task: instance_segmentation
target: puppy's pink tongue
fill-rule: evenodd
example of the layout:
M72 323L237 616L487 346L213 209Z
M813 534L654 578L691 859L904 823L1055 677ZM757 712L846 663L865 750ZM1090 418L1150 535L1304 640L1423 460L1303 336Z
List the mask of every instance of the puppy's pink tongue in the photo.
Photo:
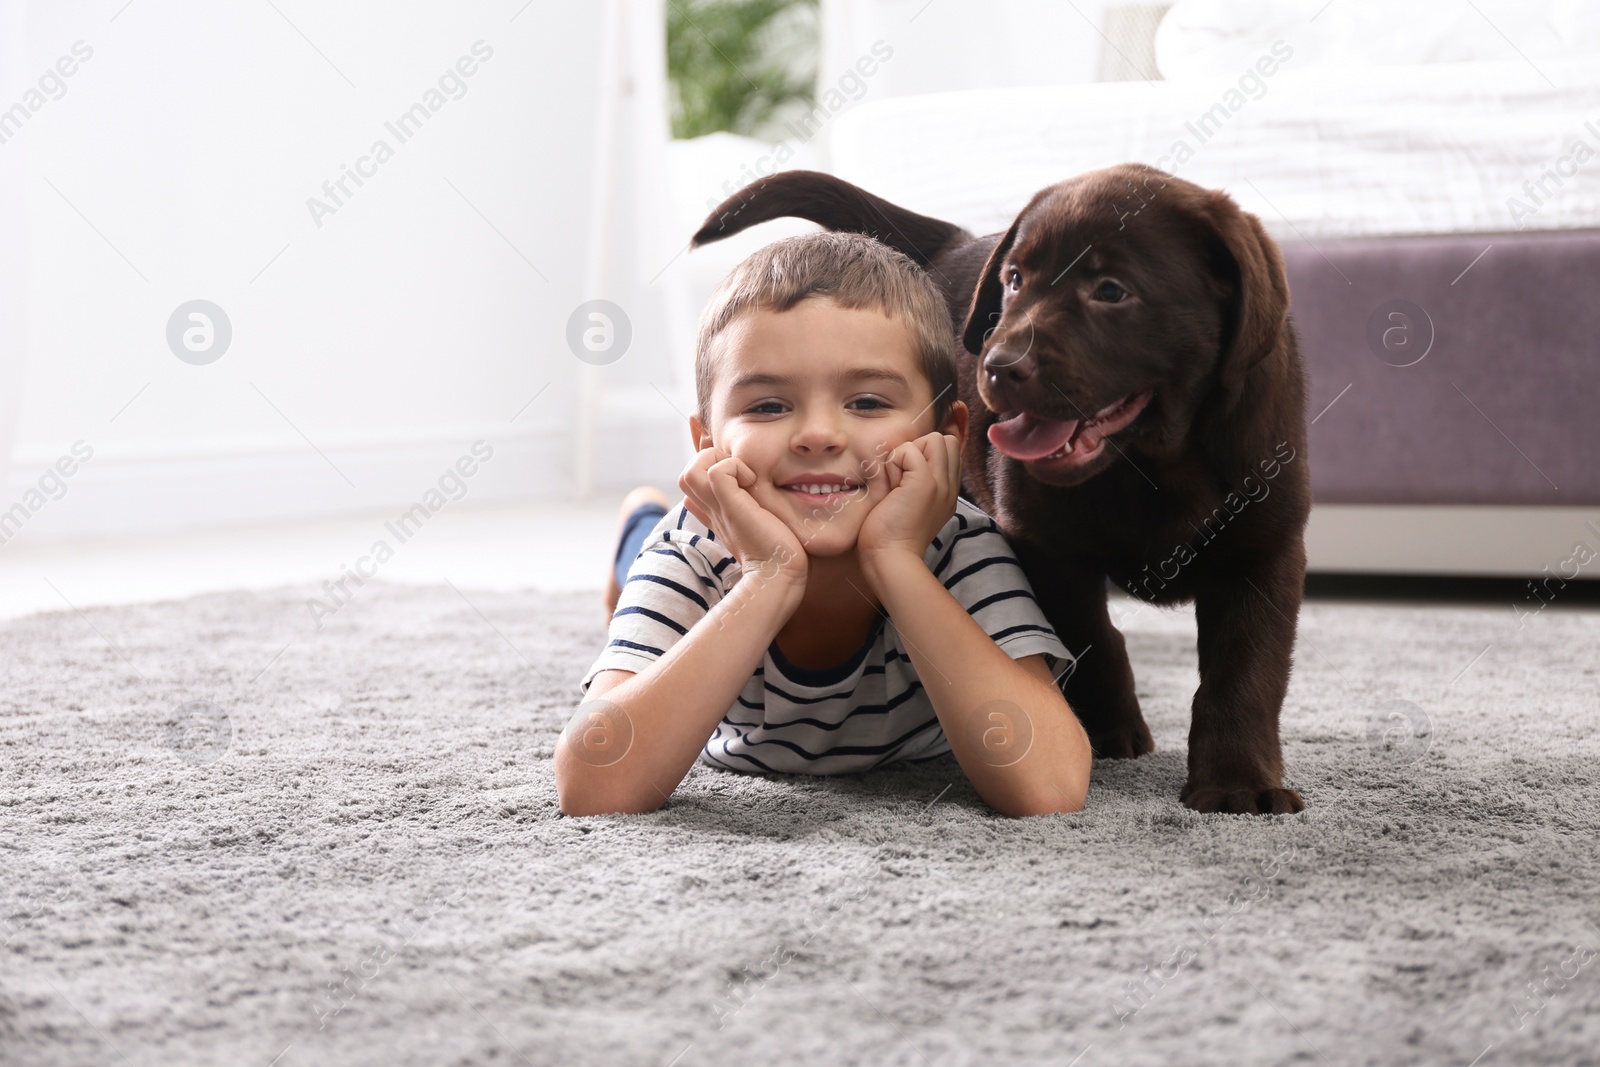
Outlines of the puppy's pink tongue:
M1003 421L995 423L988 427L988 437L991 443L1005 455L1021 461L1037 460L1056 452L1069 440L1079 424L1079 420L1061 421L1037 418L1025 412Z

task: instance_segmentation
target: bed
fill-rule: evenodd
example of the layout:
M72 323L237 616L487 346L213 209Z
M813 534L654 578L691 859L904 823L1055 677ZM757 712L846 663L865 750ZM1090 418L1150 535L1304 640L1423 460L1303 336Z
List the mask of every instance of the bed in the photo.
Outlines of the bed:
M1141 160L1206 186L1225 189L1280 241L1291 285L1292 308L1310 373L1310 457L1316 506L1307 539L1312 571L1535 576L1571 557L1574 542L1585 539L1600 556L1600 385L1600 61L1580 55L1346 67L1326 62L1327 42L1297 47L1289 37L1205 51L1227 66L1182 78L940 93L866 103L836 119L828 147L831 171L907 207L986 233L1002 230L1035 190L1076 173L1122 161Z

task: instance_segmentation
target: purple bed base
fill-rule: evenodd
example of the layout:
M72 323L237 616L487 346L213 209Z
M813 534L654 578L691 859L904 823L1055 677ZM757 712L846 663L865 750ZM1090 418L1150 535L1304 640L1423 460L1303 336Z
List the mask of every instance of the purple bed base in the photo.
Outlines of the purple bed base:
M1576 506L1600 504L1600 230L1481 234L1282 243L1295 323L1309 374L1309 449L1314 501L1329 504L1390 504Z

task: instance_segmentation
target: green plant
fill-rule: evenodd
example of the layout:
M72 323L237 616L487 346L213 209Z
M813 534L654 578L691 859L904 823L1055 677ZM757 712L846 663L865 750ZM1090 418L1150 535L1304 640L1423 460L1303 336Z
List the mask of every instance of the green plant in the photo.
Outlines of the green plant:
M689 138L724 130L748 136L762 136L782 111L797 104L808 110L813 103L817 48L816 19L818 0L667 0L667 51L672 130L674 138Z

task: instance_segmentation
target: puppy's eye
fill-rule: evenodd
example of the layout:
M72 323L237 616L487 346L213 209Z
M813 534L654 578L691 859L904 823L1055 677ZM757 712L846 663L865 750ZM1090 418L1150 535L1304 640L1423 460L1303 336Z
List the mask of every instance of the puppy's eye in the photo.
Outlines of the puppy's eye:
M1015 268L1011 268L1008 275L1007 280L1008 287L1013 291L1021 289L1021 276L1020 271Z
M1106 281L1101 283L1093 293L1093 299L1104 302L1115 303L1120 302L1128 296L1128 292L1115 282Z

